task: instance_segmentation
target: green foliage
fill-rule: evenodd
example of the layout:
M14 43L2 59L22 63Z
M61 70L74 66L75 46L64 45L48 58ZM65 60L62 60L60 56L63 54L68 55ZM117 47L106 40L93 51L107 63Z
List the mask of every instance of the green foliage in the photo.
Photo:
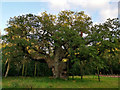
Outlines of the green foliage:
M28 14L16 17L10 18L9 22L8 23L8 27L4 30L8 33L2 37L3 43L2 41L3 48L2 55L4 58L2 59L3 63L10 63L12 67L11 67L11 71L14 66L14 64L18 65L20 64L21 65L25 63L27 68L26 70L29 69L28 75L32 76L34 71L34 66L33 62L30 66L30 60L34 60L34 61L38 60L40 61L43 59L48 58L54 59L56 55L57 49L59 52L58 59L60 62L64 58L65 58L69 59L70 63L71 66L69 68L73 67L73 70L70 72L77 72L84 73L88 70L88 73L93 70L93 73L97 67L100 71L104 68L111 69L111 67L107 67L112 65L112 68L117 68L116 66L120 60L119 61L120 45L119 41L120 35L120 31L118 28L118 20L117 18L113 19L108 19L105 23L93 26L91 18L82 11L80 12L69 11L65 10L67 11L62 11L57 15L47 14L47 12L43 12L40 17L32 14ZM48 69L47 65L42 64L38 64L36 69L43 68L43 72L41 69L41 73L37 72L37 75L41 75L42 76L47 75L46 69L47 70ZM87 35L86 37L82 36L82 33ZM49 71L49 75L51 75L51 71ZM41 56L42 58L41 60L40 58Z

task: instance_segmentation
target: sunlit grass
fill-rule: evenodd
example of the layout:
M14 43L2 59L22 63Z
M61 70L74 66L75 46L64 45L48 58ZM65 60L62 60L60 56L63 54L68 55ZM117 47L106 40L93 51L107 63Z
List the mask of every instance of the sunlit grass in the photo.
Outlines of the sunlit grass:
M99 82L97 78L97 76L84 76L82 81L79 76L75 76L73 80L70 76L69 80L58 79L54 79L47 77L11 77L3 78L2 85L3 88L118 88L118 78L108 77L101 77L101 81Z

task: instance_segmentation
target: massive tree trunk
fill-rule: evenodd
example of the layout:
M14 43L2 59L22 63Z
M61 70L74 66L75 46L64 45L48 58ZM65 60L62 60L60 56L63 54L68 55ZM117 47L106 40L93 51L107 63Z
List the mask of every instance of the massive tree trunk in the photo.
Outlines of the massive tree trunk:
M49 56L46 57L45 60L47 63L49 68L52 68L53 76L55 78L63 78L61 76L63 75L64 71L66 68L66 63L65 63L61 61L60 61L63 57L64 56L60 53L63 53L62 48L58 47L60 48L56 47L54 55L54 58L52 58Z
M59 68L59 50L60 52L59 48L56 48L54 60L54 67L55 73L54 71L55 78L59 78L60 77Z
M60 78L60 77L66 68L66 63L65 63L59 60L63 60L62 59L65 55L63 51L65 50L62 50L62 47L56 47L54 53L54 58L50 57L51 56L47 54L42 56L39 56L39 54L36 54L34 57L33 55L29 55L30 58L36 60L45 60L48 65L49 68L52 68L52 70L54 78Z

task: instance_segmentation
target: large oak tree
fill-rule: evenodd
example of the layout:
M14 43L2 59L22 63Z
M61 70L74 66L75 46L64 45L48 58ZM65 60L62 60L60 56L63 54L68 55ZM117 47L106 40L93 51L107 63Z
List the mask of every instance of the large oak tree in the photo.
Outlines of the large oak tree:
M78 47L79 47L80 44L82 44L83 40L82 34L85 33L87 34L89 31L89 26L90 26L92 22L90 17L84 14L84 12L63 11L62 11L56 16L57 15L48 14L45 12L42 13L41 16L37 16L32 14L28 14L12 18L11 17L8 23L8 28L4 29L7 33L7 35L3 36L4 42L6 44L5 50L4 52L3 52L7 60L9 63L14 60L19 60L16 58L19 58L21 60L27 59L36 60L45 60L50 68L53 68L53 72L56 79L57 78L62 74L64 69L66 68L66 64L63 62L62 61L63 58L67 58L68 57L68 53L71 48L74 49ZM9 65L8 68L9 70ZM8 73L7 71L6 74ZM8 58L9 56L9 60Z

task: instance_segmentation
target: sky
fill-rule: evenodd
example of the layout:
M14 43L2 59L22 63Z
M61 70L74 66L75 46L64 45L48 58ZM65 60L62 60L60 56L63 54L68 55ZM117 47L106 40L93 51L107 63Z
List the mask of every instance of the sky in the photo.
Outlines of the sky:
M118 9L118 16L120 20L120 2L119 0Z
M39 15L44 11L47 11L48 13L57 14L62 10L68 10L79 11L83 11L92 18L93 23L96 24L101 23L106 21L106 19L110 18L114 18L118 17L118 1L120 0L2 0L0 3L0 11L1 15L0 20L0 26L1 34L3 35L7 33L3 29L7 27L7 22L11 16L12 17L17 16L30 13L34 14Z

